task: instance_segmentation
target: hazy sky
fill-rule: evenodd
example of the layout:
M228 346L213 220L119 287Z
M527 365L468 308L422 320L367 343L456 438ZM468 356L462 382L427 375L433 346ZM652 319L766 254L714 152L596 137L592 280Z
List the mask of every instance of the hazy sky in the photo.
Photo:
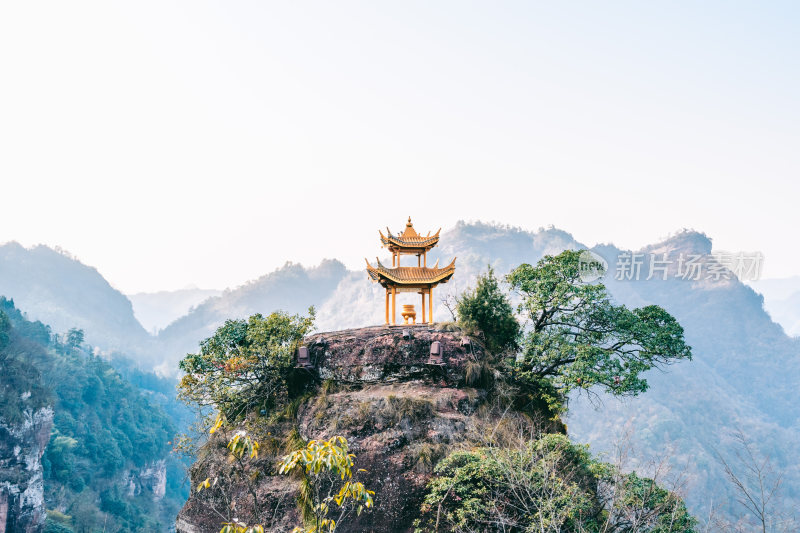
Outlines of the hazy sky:
M338 257L353 269L380 252L376 229L389 225L397 231L411 214L420 230L452 226L458 219L496 221L533 229L552 224L590 245L604 241L635 249L686 226L707 232L718 249L764 252L766 277L800 275L798 195L800 191L800 8L793 2L363 2L102 2L0 2L0 240L59 245L101 271L118 288L127 292L176 288L191 284L220 289L261 275L290 260L313 264L325 257Z

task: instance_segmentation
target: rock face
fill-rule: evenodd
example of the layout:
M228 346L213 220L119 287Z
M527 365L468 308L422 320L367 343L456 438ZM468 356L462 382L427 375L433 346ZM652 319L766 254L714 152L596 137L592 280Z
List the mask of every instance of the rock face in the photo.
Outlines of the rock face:
M357 384L361 385L401 383L419 380L437 388L449 388L457 386L463 380L467 361L483 359L483 347L476 341L469 339L470 346L461 345L468 340L459 333L439 331L423 326L411 326L406 328L394 327L376 327L317 334L307 338L310 359L321 380L330 379L342 384ZM429 364L431 344L439 341L443 354L443 360L440 366Z
M296 429L303 439L326 439L339 434L347 438L356 457L356 467L368 470L360 479L370 489L376 491L374 510L340 525L337 531L380 532L400 532L412 530L434 463L468 438L488 394L478 386L484 352L480 341L463 337L461 333L441 331L423 326L404 328L377 327L318 334L305 339L312 368L298 370L312 375L322 385L299 406L293 420L282 425L262 426L260 468L273 474L260 479L257 490L262 509L271 519L263 525L270 531L290 531L301 522L296 503L299 482L290 477L276 475L274 465L285 452L283 436ZM219 510L224 502L204 491L192 494L176 521L179 533L209 533L219 531L222 520ZM208 477L222 479L226 453L222 436L207 443L191 473L193 487ZM240 520L249 520L248 496L244 490L227 486L228 496ZM442 365L428 363L433 342L441 343Z
M126 471L122 479L122 485L126 490L128 497L134 497L144 493L151 494L154 501L160 501L165 496L166 490L166 461L162 459L148 464L138 470L134 470Z
M0 418L0 533L30 533L42 531L46 516L41 458L49 440L53 419L53 411L49 406L35 411L25 411L22 423L12 423Z

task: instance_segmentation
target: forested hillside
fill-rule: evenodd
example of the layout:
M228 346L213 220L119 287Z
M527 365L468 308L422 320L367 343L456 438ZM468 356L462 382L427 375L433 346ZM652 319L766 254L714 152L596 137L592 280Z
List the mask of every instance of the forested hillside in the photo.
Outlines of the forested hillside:
M676 366L667 374L655 372L647 376L653 387L637 402L620 402L601 396L602 408L596 411L587 401L572 401L570 428L575 438L588 440L597 450L611 450L622 426L630 432L631 444L643 459L657 455L660 449L671 455L674 467L684 469L688 479L687 501L698 514L708 513L713 506L731 514L740 507L720 462L720 456L730 460L742 452L734 434L740 430L747 436L759 461L769 460L775 471L783 476L782 487L773 503L785 511L795 508L800 495L800 469L795 459L800 453L800 408L794 400L794 390L800 378L800 341L788 337L763 309L763 298L736 279L617 281L612 274L605 280L616 299L628 305L659 303L685 326L687 342L693 347L694 361L691 368ZM650 251L661 255L663 251L708 254L713 247L710 238L693 232L685 232L643 250L648 262ZM605 257L616 257L622 251L610 246L595 249Z
M58 335L40 321L28 321L11 300L0 296L0 318L7 321L12 341L3 352L3 394L0 412L3 418L13 422L25 417L24 410L49 405L54 413L52 429L41 462L44 480L44 500L48 515L46 531L58 532L109 531L164 531L168 529L185 495L183 469L176 459L170 456L171 442L176 432L176 426L165 412L117 372L107 361L95 356L83 342L81 330L72 329L68 334Z

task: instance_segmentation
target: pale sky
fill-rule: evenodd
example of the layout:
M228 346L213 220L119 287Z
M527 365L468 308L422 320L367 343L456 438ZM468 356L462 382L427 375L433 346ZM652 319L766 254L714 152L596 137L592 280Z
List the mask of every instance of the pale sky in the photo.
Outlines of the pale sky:
M708 233L718 250L763 252L765 277L800 275L798 195L800 191L800 8L794 2L374 2L157 1L101 2L0 2L0 242L59 245L98 270L124 293L178 288L191 284L209 288L233 286L268 272L289 260L311 265L326 257L338 257L353 269L381 252L376 230L387 225L397 232L410 214L421 231L452 226L458 219L496 221L532 229L553 224L587 244L608 242L635 249L687 226Z

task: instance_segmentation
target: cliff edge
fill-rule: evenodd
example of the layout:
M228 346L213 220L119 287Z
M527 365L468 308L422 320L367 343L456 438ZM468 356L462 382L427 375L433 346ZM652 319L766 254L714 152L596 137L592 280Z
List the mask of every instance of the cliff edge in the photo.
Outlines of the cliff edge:
M480 341L456 331L445 331L425 326L408 327L374 327L316 334L307 338L308 365L297 368L298 380L305 376L315 384L287 416L251 419L244 425L261 440L260 468L272 474L259 478L257 490L262 506L274 510L272 522L263 526L270 531L290 531L302 521L296 504L299 482L292 477L278 476L274 466L287 450L289 435L296 431L302 440L325 439L338 435L346 437L356 458L356 467L368 470L359 480L376 492L374 509L341 526L337 531L392 532L411 531L435 463L452 449L480 439L480 434L495 417L485 384L492 380L491 371L484 365L485 351ZM177 519L177 532L182 533L210 533L219 531L223 521L220 507L225 506L236 508L240 519L248 520L247 493L242 487L229 486L227 502L209 492L193 492ZM204 447L191 471L193 487L208 477L224 478L226 463L225 438L215 436ZM436 342L441 355L441 360L430 354Z

